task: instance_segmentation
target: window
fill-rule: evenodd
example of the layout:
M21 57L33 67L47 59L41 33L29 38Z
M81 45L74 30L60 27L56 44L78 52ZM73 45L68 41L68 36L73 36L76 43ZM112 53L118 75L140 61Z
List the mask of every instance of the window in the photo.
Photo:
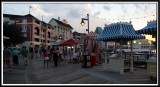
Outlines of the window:
M27 37L27 34L24 34L24 37Z
M27 29L27 27L28 26L24 25L23 24L22 29Z
M22 22L23 23L27 23L27 19L23 19Z
M22 32L27 32L27 27L28 26L24 25L22 27Z

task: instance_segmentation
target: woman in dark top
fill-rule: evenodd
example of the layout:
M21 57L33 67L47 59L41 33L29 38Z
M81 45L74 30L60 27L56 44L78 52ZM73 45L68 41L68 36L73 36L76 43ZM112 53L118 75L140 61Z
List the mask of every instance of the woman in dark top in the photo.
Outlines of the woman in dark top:
M52 47L50 51L51 56L53 59L55 67L57 67L58 60L58 56L57 49L54 47Z

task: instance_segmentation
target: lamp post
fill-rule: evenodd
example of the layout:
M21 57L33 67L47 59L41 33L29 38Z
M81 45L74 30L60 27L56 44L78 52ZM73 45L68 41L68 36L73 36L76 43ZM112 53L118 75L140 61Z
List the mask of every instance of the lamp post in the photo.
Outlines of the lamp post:
M85 24L84 21L85 20L87 20L88 22L88 29L86 29L86 32L87 30L89 35L89 14L87 14L87 18L82 18L82 20L80 24L83 26ZM84 48L84 52L85 52L85 46ZM84 54L85 53L83 53L83 54Z
M87 18L82 18L82 20L80 24L83 26L85 23L84 23L84 20L87 20L88 21L88 29L85 30L88 31L88 34L89 34L89 14L87 14ZM84 67L87 67L87 62L86 61L88 60L86 58L87 58L87 56L85 56L85 58L83 58L83 61L85 61L84 63ZM86 55L84 54L85 53L85 43L87 43L84 41L84 51L83 51L83 55ZM85 39L84 39L85 40ZM82 66L83 66L83 65Z
M84 21L85 20L87 20L88 22L88 29L85 30L88 31L89 34L89 18L89 14L87 14L87 18L82 18L82 20L80 24L83 26L85 24Z

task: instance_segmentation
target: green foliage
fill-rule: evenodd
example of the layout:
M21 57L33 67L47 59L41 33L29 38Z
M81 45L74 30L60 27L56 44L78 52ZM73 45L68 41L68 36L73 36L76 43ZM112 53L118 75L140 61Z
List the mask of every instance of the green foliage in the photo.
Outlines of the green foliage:
M4 22L3 25L3 35L8 37L11 39L4 40L4 46L9 47L7 46L11 46L11 43L14 45L23 43L25 41L25 37L21 36L23 35L20 29L16 28L16 25L14 24L8 24L8 22Z

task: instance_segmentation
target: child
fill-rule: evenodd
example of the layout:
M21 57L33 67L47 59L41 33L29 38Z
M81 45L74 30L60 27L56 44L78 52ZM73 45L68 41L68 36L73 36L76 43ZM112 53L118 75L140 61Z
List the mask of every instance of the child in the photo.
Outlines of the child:
M44 68L45 66L46 61L47 63L47 67L48 69L48 64L49 56L47 50L44 50L44 55L43 53L44 57Z

